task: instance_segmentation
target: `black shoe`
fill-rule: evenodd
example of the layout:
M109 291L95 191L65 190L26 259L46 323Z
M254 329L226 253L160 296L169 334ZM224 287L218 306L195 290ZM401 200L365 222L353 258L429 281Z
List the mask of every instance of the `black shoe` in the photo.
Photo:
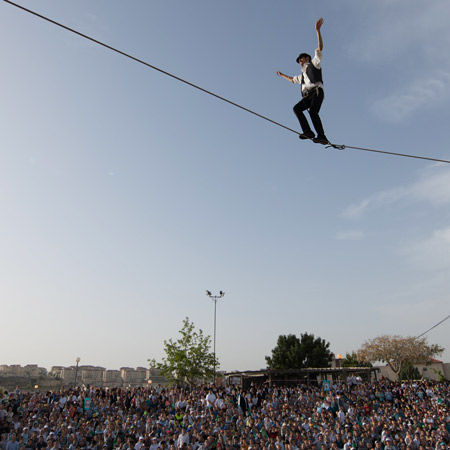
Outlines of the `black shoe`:
M315 134L311 131L306 131L308 132L304 132L299 135L299 138L303 140L309 139L313 139L315 138Z
M323 145L327 145L330 144L330 143L326 137L325 135L319 135L311 140L313 140L313 142L318 143Z

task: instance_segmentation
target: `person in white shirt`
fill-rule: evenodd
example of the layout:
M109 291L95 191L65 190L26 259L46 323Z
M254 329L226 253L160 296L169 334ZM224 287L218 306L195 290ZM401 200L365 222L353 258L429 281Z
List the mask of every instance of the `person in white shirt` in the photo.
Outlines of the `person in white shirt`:
M152 440L152 444L150 446L149 450L156 450L161 448L156 437L155 436Z
M142 436L140 436L138 442L135 444L134 449L135 450L144 450L145 446L144 441L144 437Z
M295 105L293 109L302 129L302 133L299 135L300 139L310 139L317 143L328 145L329 142L325 135L319 113L324 97L321 63L322 58L323 42L321 34L321 28L324 22L322 17L316 22L315 27L318 39L318 45L313 59L308 53L301 53L296 60L302 67L301 74L294 77L289 76L277 71L277 75L293 83L301 84L302 100ZM317 134L316 137L302 111L309 110L310 117Z
M205 400L206 400L206 406L207 408L211 408L214 406L216 399L216 397L212 390L210 389L208 392L208 393Z
M189 434L187 433L185 428L183 428L181 429L181 433L178 437L177 442L177 447L178 449L182 447L184 443L185 444L188 445L190 440Z

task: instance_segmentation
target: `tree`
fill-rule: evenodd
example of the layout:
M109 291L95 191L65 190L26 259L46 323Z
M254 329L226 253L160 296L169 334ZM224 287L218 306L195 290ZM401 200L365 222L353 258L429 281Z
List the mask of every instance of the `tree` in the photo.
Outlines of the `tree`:
M342 361L341 363L341 367L372 367L372 365L370 362L360 361L358 360L358 356L356 352L351 352L353 353L347 353L345 357Z
M210 336L204 336L202 330L196 331L193 322L192 324L187 316L183 322L183 328L179 331L181 338L174 342L172 339L164 342L166 357L163 358L161 363L156 362L154 359L149 361L150 366L160 369L162 374L171 382L186 382L192 386L197 380L209 380L213 378L216 369L219 365L218 361L214 354L210 352L210 346L211 340Z
M297 369L310 367L311 368L318 368L329 367L332 359L333 354L329 349L330 344L319 338L315 338L313 334L303 333L299 338L292 334L279 336L276 347L272 351L272 357L266 356L267 366L272 369Z
M379 361L387 364L396 375L398 377L403 365L408 362L412 364L428 364L433 357L442 353L445 350L436 344L430 345L427 344L426 338L404 337L396 335L382 335L364 343L358 352L358 359L362 361L373 362Z
M399 373L399 380L418 380L422 379L422 376L419 371L411 362L407 361L402 365L402 367Z

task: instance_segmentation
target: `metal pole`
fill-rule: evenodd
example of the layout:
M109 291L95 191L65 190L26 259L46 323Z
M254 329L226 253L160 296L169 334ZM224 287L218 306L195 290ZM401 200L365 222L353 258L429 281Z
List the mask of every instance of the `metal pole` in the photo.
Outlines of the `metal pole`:
M80 360L80 359L78 356L76 359L76 364L75 379L74 384L76 387L77 383L77 379L78 367Z
M215 296L214 301L214 379L213 377L214 384L215 386L216 378L216 309L217 299Z
M214 358L213 375L214 385L216 381L216 310L217 300L225 295L225 292L221 291L220 290L219 295L212 295L211 291L206 290L206 295L211 298L214 302L214 333L213 350Z

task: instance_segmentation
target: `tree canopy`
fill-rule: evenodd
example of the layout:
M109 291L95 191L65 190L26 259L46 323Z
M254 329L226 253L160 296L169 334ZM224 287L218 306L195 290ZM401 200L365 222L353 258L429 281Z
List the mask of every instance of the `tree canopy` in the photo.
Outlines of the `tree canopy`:
M276 346L272 351L272 357L266 356L267 366L272 369L285 369L318 368L329 367L333 356L332 352L329 349L330 344L319 338L315 338L313 334L303 333L299 338L293 334L285 335L279 335Z
M165 356L160 364L154 360L149 360L150 366L160 369L162 374L171 382L186 382L191 385L200 380L204 381L213 379L216 370L219 365L217 358L210 350L211 337L204 335L202 330L196 331L193 322L192 324L187 316L183 322L183 328L179 331L181 338L176 341L170 339L164 342L166 357Z
M420 372L411 362L407 361L402 365L402 367L398 376L399 380L418 380L422 379L422 376Z
M341 367L372 367L372 365L370 362L360 361L356 352L351 352L353 353L347 353L344 359L342 359L341 363Z
M383 335L367 341L362 346L358 352L358 359L362 361L373 362L379 361L387 364L398 377L404 364L408 362L412 364L428 364L434 356L440 355L445 350L436 344L428 345L426 338L406 337L395 335Z

